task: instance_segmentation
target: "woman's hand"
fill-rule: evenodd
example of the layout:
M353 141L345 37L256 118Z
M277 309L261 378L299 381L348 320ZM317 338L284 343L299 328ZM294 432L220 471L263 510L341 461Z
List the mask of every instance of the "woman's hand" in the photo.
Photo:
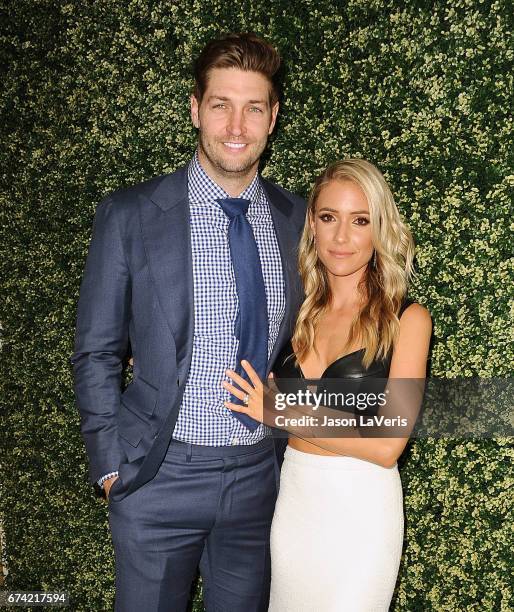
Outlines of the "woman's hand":
M224 388L229 391L232 395L242 400L245 405L241 406L228 401L224 402L225 406L233 411L246 414L255 420L262 423L264 419L263 414L263 403L264 391L263 384L258 375L248 361L242 359L241 364L250 379L250 383L244 379L235 372L231 370L226 370L226 374L240 387L237 387L225 381L222 383Z

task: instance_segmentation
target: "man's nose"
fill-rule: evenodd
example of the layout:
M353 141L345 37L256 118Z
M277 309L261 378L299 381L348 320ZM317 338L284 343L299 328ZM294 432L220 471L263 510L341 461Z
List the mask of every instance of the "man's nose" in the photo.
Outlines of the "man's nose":
M237 110L233 110L229 118L228 129L229 133L234 136L241 136L244 132L244 117L242 112Z

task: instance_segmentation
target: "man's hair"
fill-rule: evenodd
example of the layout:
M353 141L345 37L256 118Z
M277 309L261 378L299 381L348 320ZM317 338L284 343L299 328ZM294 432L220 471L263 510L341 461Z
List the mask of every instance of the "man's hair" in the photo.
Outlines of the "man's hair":
M217 68L236 68L240 70L260 73L267 78L270 84L270 105L273 106L280 98L279 71L281 64L281 58L276 49L269 43L252 33L231 33L220 39L210 41L204 48L194 63L193 67L195 82L194 94L199 103L206 91L210 70Z

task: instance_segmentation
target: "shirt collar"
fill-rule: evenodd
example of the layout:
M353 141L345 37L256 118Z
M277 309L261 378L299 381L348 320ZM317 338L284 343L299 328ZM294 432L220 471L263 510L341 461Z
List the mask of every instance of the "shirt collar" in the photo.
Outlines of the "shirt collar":
M190 203L202 203L214 201L218 199L230 197L223 188L210 178L201 165L198 156L198 151L196 150L188 168L188 194ZM257 172L248 187L237 197L248 199L254 205L258 203L261 189L262 189L258 174Z

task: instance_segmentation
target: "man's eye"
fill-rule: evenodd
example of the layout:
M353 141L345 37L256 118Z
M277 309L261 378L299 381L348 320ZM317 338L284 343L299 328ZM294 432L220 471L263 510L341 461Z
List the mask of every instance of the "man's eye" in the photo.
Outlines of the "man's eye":
M250 110L252 112L258 113L262 113L262 109L261 109L258 107L251 107Z
M214 108L226 108L226 105L222 103L221 103L214 105Z

